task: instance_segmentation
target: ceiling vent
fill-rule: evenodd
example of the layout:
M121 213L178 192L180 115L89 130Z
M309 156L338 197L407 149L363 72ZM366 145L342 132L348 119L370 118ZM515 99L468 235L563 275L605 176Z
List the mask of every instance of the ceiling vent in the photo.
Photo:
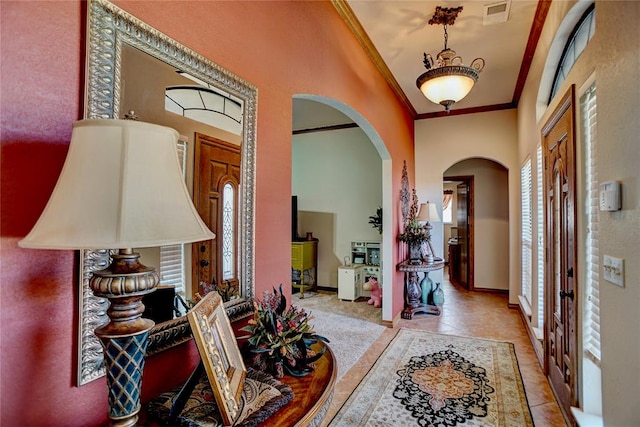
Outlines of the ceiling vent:
M508 19L511 2L511 0L507 0L499 2L490 4L484 6L483 25L491 25L506 22Z

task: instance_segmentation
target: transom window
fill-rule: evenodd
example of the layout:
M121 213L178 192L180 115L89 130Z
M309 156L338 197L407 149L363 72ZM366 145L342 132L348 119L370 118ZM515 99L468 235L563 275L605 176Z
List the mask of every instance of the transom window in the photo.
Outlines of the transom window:
M566 77L578 58L585 48L595 33L595 3L589 6L574 28L565 46L560 60L554 76L552 87L548 102L550 104L553 98L564 81Z

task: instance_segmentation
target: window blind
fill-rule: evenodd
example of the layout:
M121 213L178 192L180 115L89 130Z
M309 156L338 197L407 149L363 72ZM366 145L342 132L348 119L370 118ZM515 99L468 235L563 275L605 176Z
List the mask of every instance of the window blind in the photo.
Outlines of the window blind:
M176 293L184 296L185 290L185 283L186 279L184 273L184 244L162 246L160 249L160 261L159 272L160 284L164 286L174 286ZM180 140L177 144L178 155L181 166L183 177L186 176L186 141Z
M521 286L522 294L531 305L532 261L532 232L531 209L531 159L527 159L521 170L521 225L522 252L521 279Z
M586 276L584 330L584 349L586 353L595 363L599 364L601 355L600 324L599 271L599 223L598 190L596 133L596 92L594 83L581 98L581 109L585 150L585 163L586 195L585 206L587 227L586 244Z
M537 312L537 327L544 330L544 321L545 309L544 311L545 293L544 270L545 269L544 224L544 204L543 197L544 193L543 184L543 175L544 171L542 151L542 145L537 147L536 160L537 175L536 184L537 208L537 240L538 244L537 249L537 299L538 303Z

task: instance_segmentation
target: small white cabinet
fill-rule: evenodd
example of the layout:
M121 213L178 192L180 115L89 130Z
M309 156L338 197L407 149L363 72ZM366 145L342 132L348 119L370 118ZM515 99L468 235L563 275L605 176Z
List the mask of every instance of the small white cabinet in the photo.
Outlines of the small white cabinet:
M362 287L364 283L365 271L365 265L352 265L350 266L342 266L338 268L338 298L342 300L347 300L354 301L362 295Z

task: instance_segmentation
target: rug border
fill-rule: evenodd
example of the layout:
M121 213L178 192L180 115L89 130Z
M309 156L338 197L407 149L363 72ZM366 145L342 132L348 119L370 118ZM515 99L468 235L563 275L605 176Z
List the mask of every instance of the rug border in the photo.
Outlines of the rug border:
M500 343L509 344L510 352L513 359L519 375L518 387L520 392L524 395L532 427L535 427L533 416L524 384L524 381L517 357L515 346L513 342L488 338L484 338L451 334L446 334L412 328L400 327L379 355L376 360L370 367L353 390L340 406L339 408L326 425L330 426L343 409L353 394L361 385L370 372L375 368L379 361L389 348L396 340L401 331L408 331L425 333L434 335L447 336L458 338L464 338L469 339L490 341Z

